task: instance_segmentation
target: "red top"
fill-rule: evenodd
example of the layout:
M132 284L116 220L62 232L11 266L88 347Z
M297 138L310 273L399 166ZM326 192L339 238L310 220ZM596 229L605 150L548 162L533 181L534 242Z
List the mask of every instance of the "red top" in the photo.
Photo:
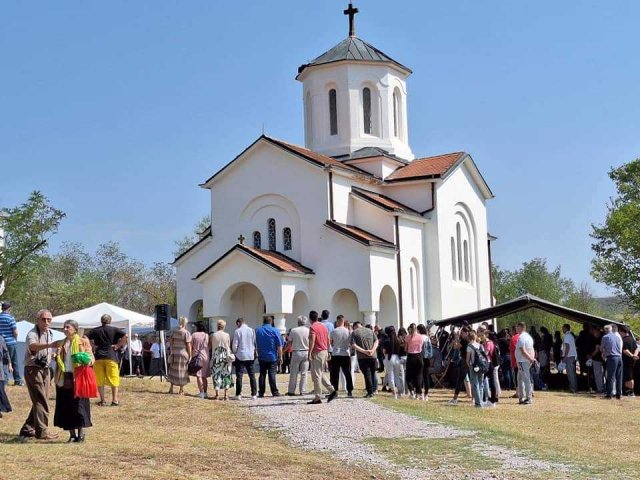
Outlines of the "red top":
M510 342L510 346L509 350L510 352L511 366L513 368L517 368L517 363L515 355L516 345L518 341L520 334L516 334L511 338Z
M316 321L311 324L310 328L310 332L315 335L315 341L314 346L311 353L314 353L328 350L330 343L328 330L320 321Z

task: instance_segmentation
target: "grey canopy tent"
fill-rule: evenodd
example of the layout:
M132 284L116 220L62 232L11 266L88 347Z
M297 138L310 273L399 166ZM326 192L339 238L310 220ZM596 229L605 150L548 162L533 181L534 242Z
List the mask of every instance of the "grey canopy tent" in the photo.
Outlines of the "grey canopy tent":
M438 327L444 327L452 325L456 325L473 324L516 313L529 309L534 308L542 310L578 323L594 325L600 327L609 324L624 325L624 323L583 312L559 305L553 303L529 294L526 294L506 302L495 306L433 322L431 325Z

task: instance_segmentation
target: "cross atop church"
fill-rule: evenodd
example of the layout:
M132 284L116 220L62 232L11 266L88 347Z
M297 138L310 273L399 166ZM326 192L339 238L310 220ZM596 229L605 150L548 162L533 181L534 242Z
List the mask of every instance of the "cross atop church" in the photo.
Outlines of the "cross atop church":
M355 15L359 12L358 8L353 8L352 3L349 3L349 8L343 12L344 14L349 16L349 36L354 38L355 34Z
M245 238L242 234L237 238L238 242L240 245L244 245Z

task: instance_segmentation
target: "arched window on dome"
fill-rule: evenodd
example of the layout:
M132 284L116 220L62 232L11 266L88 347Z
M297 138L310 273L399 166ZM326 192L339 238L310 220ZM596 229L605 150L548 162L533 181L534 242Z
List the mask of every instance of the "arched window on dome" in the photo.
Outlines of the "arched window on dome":
M452 274L452 278L453 280L457 280L457 276L456 257L456 251L455 240L453 236L451 238L451 252Z
M268 221L268 236L269 250L274 251L276 251L276 223L275 219L271 218Z
M369 87L365 87L362 92L363 111L364 133L367 134L372 134L372 112L371 95L371 91Z
M400 95L400 91L396 88L393 92L393 135L399 139L401 135L400 122L402 118L401 113L402 103L402 98Z
M285 251L292 250L292 237L291 228L287 227L286 226L283 230L283 246Z
M338 125L337 102L337 94L336 89L330 89L329 92L329 105L330 135L338 135Z
M258 231L254 231L253 234L253 244L254 248L260 249L261 247L261 233Z

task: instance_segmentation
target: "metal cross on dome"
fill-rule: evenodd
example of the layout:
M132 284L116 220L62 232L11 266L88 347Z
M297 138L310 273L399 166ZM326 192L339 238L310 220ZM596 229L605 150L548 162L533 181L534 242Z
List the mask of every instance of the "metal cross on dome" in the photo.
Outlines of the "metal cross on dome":
M349 3L349 8L343 12L344 14L349 16L349 36L354 38L355 34L355 15L359 12L358 8L353 8L352 3Z

